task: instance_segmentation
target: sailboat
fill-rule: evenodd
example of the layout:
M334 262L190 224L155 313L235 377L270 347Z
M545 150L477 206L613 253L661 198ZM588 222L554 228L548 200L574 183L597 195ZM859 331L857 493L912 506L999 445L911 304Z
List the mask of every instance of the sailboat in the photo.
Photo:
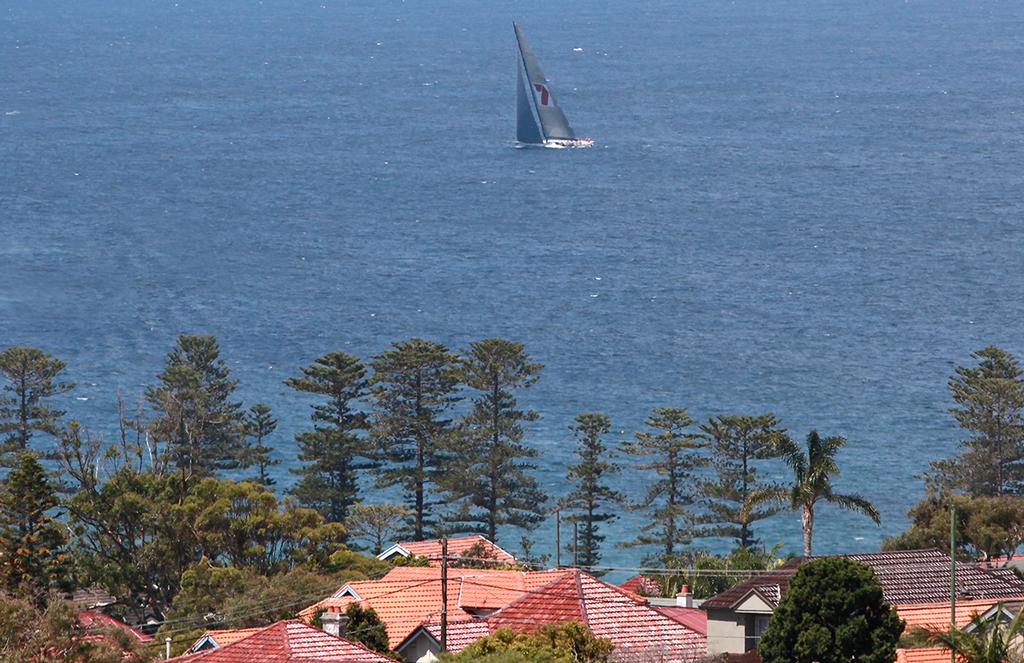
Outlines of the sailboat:
M587 138L577 138L565 115L558 105L549 83L543 73L519 25L513 22L518 47L517 80L517 140L519 144L559 148L576 147L590 147L594 140Z

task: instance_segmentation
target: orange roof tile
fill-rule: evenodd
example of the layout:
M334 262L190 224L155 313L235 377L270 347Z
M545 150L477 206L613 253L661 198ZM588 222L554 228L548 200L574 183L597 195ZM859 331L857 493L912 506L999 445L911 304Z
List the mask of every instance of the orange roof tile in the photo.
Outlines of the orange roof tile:
M154 639L150 636L118 620L98 611L85 610L80 612L78 616L81 627L88 632L92 632L87 634L85 638L98 638L103 637L101 633L97 633L93 632L105 629L115 629L120 630L130 635L134 638L142 642L148 642Z
M947 630L949 627L951 612L949 601L945 602L915 605L896 606L897 615L906 622L905 634L916 628L934 630ZM990 599L979 599L975 600L957 600L956 626L962 628L969 624L974 616L983 614L1000 601Z
M448 557L463 555L467 550L480 543L497 562L515 563L515 557L483 536L476 535L472 536L448 538ZM442 556L442 543L440 539L433 540L405 542L397 544L409 554L420 557L424 557L430 560L440 560Z
M191 653L195 650L196 646L208 639L212 640L217 647L222 647L233 643L245 637L263 629L265 627L255 627L257 628L233 629L216 629L207 631L194 642L187 651Z
M902 649L897 649L897 654L896 663L950 663L951 653L950 649L939 647L930 647L928 648ZM958 657L958 661L963 662L962 658Z
M492 630L505 626L521 632L534 632L544 624L575 620L587 625L596 636L611 640L619 655L634 657L697 657L706 655L707 637L660 613L647 604L646 600L622 589L601 581L581 571L574 570L547 585L527 594L522 598L492 615L487 621Z
M339 638L295 620L285 620L255 631L247 636L225 646L179 657L170 660L186 663L313 663L393 663L392 659L370 650L360 644Z

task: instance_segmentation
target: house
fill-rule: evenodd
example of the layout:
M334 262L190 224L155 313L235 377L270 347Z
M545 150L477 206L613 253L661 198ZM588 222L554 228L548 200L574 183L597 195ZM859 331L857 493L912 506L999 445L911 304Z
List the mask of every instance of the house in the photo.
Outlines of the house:
M463 537L449 538L447 542L449 558L461 556L472 549L482 550L486 558L498 563L509 564L516 564L516 557L482 536L475 535ZM439 566L442 555L442 539L397 543L377 555L378 559L385 561L392 561L398 558L420 557L425 558L433 565Z
M84 641L111 641L110 631L120 631L126 634L132 639L141 643L147 643L153 641L152 637L120 621L101 612L90 610L84 610L78 613L79 624L83 632L80 638Z
M573 569L560 572L548 583L523 595L484 619L462 620L448 624L448 651L457 652L478 638L505 626L526 634L535 632L544 625L575 621L585 624L597 637L610 640L615 647L613 660L626 662L659 661L696 661L704 657L706 650L706 638L697 625L703 620L690 614L691 625L678 615L670 616L650 605L646 599L602 581L580 570ZM394 648L406 661L424 663L435 660L440 650L440 629L435 619L421 624ZM674 606L683 610L696 611L684 606Z
M790 580L807 558L793 558L778 568L745 581L703 602L702 606L708 617L707 633L708 649L711 654L742 653L753 650L767 626L775 608L788 589ZM886 599L902 615L913 607L945 603L948 609L951 558L937 549L843 555L871 567ZM1024 582L1007 569L987 569L971 564L957 566L957 595L966 601L987 600L990 606L998 601L1024 598Z
M230 643L206 648L198 652L186 654L170 660L182 663L251 663L258 661L271 661L279 663L393 663L392 659L368 649L362 645L330 634L296 620L285 620L254 631Z
M386 625L390 645L393 649L420 625L440 618L442 599L441 569L437 567L399 567L392 568L381 580L349 582L344 585L330 596L302 610L298 616L308 624L318 612L341 613L354 602L364 608L372 608ZM527 593L541 588L566 571L513 571L507 570L450 568L448 572L447 587L447 612L450 623L484 618Z
M195 641L185 653L195 653L210 649L214 649L231 644L256 632L262 630L261 626L256 628L210 630L206 632Z

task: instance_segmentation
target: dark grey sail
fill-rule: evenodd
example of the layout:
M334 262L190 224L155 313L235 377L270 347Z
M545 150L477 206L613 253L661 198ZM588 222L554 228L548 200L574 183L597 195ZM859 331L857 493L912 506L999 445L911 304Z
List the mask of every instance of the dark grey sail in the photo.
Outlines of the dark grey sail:
M521 64L517 67L517 117L516 136L519 143L542 144L544 140L534 108L532 94L529 90L529 84L523 75L523 68Z
M552 90L537 61L520 27L514 23L520 57L517 99L517 137L522 142L542 142L547 139L575 140L575 135L564 114L559 107ZM533 131L537 131L537 121L540 125L540 139L530 139L530 128L524 128L526 118L533 124ZM532 108L523 108L528 102Z

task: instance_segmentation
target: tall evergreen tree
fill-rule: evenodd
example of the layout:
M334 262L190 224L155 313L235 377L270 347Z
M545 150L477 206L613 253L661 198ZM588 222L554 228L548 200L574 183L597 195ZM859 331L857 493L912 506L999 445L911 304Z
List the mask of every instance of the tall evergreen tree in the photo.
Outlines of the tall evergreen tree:
M774 416L770 413L758 416L725 415L712 418L700 428L710 441L715 478L702 484L707 506L707 513L703 520L712 525L709 534L733 538L741 547L746 548L755 543L752 525L779 512L783 506L752 500L758 492L771 487L757 479L757 464L761 461L781 457L792 444Z
M489 339L473 343L463 359L462 374L465 384L476 392L470 411L459 424L458 452L441 484L454 501L461 501L465 509L456 517L471 530L480 531L492 541L497 541L499 526L508 525L530 529L543 519L545 497L530 472L536 467L526 460L538 456L536 450L524 444L524 425L539 418L535 411L519 409L515 391L527 388L537 381L542 365L532 362L523 344L501 339Z
M241 452L240 465L245 468L256 466L258 473L254 480L265 486L271 486L276 482L267 472L269 467L279 464L279 460L271 457L272 447L266 445L266 441L277 429L278 421L273 418L270 407L262 403L258 403L248 408L243 417L243 429L246 443Z
M709 445L702 435L689 431L694 423L684 408L663 407L654 409L646 423L654 432L637 432L633 440L622 441L621 451L642 460L637 468L654 472L658 478L648 485L647 492L636 507L650 510L650 521L641 528L639 537L625 545L658 546L661 550L658 561L668 564L679 548L692 542L696 515L693 509L700 495L693 487L697 484L694 471L708 464L709 460L704 451Z
M166 357L164 370L158 375L159 385L146 390L146 399L157 415L149 427L153 437L167 444L170 455L183 477L209 474L218 469L237 466L242 429L241 422L242 417L241 404L231 400L238 382L230 377L230 369L220 357L219 347L214 336L180 335L172 351Z
M21 452L17 466L10 473L0 493L0 582L3 588L13 594L30 600L41 606L45 605L49 589L55 586L64 575L64 548L67 542L67 535L64 528L49 512L59 504L53 487L43 468L31 452Z
M52 406L48 400L72 390L75 384L58 380L65 367L65 363L36 348L16 346L0 352L0 373L6 381L0 393L0 435L4 436L0 442L0 454L8 456L7 463L16 462L18 452L27 449L33 433L38 431L54 436L59 434L58 419L65 413Z
M573 490L561 500L560 507L571 512L567 520L578 525L578 541L576 551L571 545L567 548L573 552L579 565L583 567L594 567L601 559L600 546L605 537L600 531L600 525L616 519L617 514L607 509L624 500L623 494L613 490L605 483L608 476L619 470L609 457L611 453L603 438L610 430L612 421L603 413L582 413L576 416L574 425L569 427L577 440L577 463L569 467L567 479L574 484Z
M971 435L959 444L963 450L957 457L931 463L935 476L930 477L931 483L940 488L962 491L971 496L985 496L1021 493L1024 488L1024 379L1018 360L1009 352L990 346L972 354L977 366L958 367L949 381L949 388L956 406L950 409L962 429Z
M300 368L303 376L286 379L286 384L296 390L321 396L324 400L314 405L311 417L315 429L295 435L300 447L299 459L306 464L292 471L302 477L292 491L302 504L317 509L331 522L344 523L351 507L359 501L358 472L374 467L366 441L358 434L367 429L367 415L358 409L358 402L367 390L366 370L360 359L343 352L332 352L318 358L311 365Z
M445 464L452 431L447 413L458 399L457 390L459 383L458 357L440 343L416 338L394 344L392 348L373 358L374 375L371 381L373 407L371 432L384 464L378 482L383 486L400 485L412 512L412 533L416 539L423 539L432 523L431 512L437 498L430 493L435 489L438 472Z

